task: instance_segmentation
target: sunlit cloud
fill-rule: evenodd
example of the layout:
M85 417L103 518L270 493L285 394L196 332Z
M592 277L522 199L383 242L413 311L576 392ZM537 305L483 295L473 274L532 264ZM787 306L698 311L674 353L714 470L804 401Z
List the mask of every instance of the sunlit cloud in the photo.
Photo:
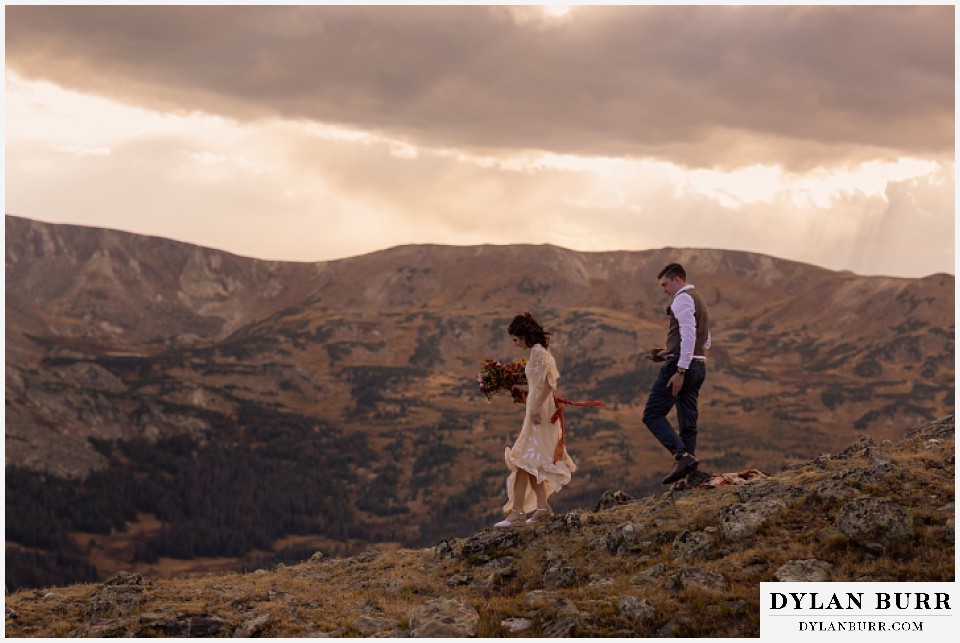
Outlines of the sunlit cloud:
M862 17L859 27L886 34L897 13L774 9L711 12L705 8L607 10L540 5L387 13L349 8L248 9L222 12L218 8L122 10L110 25L95 19L111 9L64 9L49 31L22 32L8 19L6 211L48 221L96 225L163 236L262 258L313 261L350 256L401 244L551 243L579 250L632 250L666 246L715 247L754 251L856 272L916 276L953 269L953 132L941 123L948 64L938 58L942 33L924 40L920 26L937 22L925 14L897 35L911 60L878 59L832 41L854 71L882 69L886 82L834 69L782 22L787 15L804 35L835 27L847 34L852 17ZM172 52L168 60L146 55L122 33L123 24L139 25L146 15L157 24L151 44ZM206 52L210 42L191 39L180 26L222 18L214 38L224 58L178 56ZM349 42L348 33L361 34L356 55L330 67L326 47ZM740 25L752 28L720 62L707 53ZM105 31L95 44L66 16L83 17ZM914 84L918 67L929 71L909 102L896 99ZM77 49L70 60L50 55L69 40ZM105 50L125 57L103 67ZM856 35L867 45L875 38L869 30ZM772 43L769 29L785 40Z

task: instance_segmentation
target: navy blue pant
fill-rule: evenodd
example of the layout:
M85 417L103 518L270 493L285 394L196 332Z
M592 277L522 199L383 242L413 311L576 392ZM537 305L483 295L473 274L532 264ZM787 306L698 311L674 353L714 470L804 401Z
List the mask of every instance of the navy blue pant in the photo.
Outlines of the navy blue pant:
M677 370L678 357L670 357L664 364L651 388L643 414L643 422L657 439L678 459L683 452L695 455L697 439L698 403L699 392L706 375L705 360L693 360L685 374L683 384L678 396L674 396L668 382ZM677 410L677 417L680 428L679 436L674 430L666 416L675 405Z

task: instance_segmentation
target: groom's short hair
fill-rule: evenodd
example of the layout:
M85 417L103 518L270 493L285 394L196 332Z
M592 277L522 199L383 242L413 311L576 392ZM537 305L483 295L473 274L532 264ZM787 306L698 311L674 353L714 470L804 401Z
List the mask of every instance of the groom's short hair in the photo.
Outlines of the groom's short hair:
M680 263L670 263L658 274L657 278L661 279L665 276L670 279L673 279L678 277L685 282L686 280L686 272Z

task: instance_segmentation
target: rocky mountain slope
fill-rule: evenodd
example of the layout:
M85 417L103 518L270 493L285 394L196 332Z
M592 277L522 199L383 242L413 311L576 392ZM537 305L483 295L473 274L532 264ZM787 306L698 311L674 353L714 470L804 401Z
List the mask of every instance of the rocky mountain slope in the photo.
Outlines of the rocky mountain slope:
M512 315L529 309L553 332L563 394L570 399L602 399L608 409L570 409L568 447L580 466L574 483L557 497L555 508L568 509L592 503L606 489L655 492L669 462L639 420L656 368L640 356L663 341L666 320L655 276L666 262L681 261L711 306L714 340L701 411L700 457L708 470L774 469L848 444L861 434L878 440L900 438L908 426L952 412L954 401L954 276L937 274L923 279L864 277L744 252L682 249L584 254L552 246L402 247L344 260L304 264L258 261L185 244L113 231L47 224L6 216L6 415L7 513L49 507L49 515L35 514L8 546L41 557L69 546L101 576L123 569L156 575L255 564L255 560L290 548L288 559L314 549L361 548L374 541L419 545L474 531L495 518L504 499L502 449L519 427L520 411L504 398L487 405L474 388L481 359L518 357L504 330ZM243 522L235 507L245 496L256 503L257 520ZM206 540L184 547L184 534L203 534Z
M422 550L381 546L350 557L329 558L318 553L306 562L243 574L212 574L193 578L151 579L123 571L103 583L20 591L6 597L5 634L12 637L203 636L499 637L524 636L759 637L758 583L768 581L950 581L954 580L955 512L955 428L953 415L916 427L897 443L863 437L848 447L740 484L703 488L709 473L677 483L667 492L636 499L620 491L604 493L595 507L561 513L545 524L503 530L487 529L465 538L448 538Z

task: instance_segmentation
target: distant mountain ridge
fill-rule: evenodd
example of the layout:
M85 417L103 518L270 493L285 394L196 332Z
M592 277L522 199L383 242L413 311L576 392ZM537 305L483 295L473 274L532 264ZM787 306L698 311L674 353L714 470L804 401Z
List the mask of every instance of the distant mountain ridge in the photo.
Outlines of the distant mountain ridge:
M6 216L6 464L63 477L149 466L159 455L130 460L131 439L173 450L170 440L187 435L201 461L213 446L232 444L259 463L261 444L328 445L316 458L346 447L352 452L338 493L353 507L354 540L387 539L415 545L452 529L475 529L495 514L503 496L502 446L518 428L518 409L503 399L486 406L474 388L480 360L517 357L504 331L512 314L530 310L553 332L563 394L607 401L607 410L580 409L570 413L570 448L581 469L557 502L568 508L609 488L655 490L666 456L639 421L642 405L656 369L641 354L664 341L665 319L656 274L669 261L681 261L712 309L714 342L701 409L701 445L705 466L718 470L773 467L835 449L864 433L880 439L901 437L909 426L952 412L954 401L954 276L937 274L921 279L858 276L753 253L689 249L583 253L552 246L404 246L353 258L311 264L259 261L177 242L114 231L37 222ZM171 451L175 472L191 460Z

